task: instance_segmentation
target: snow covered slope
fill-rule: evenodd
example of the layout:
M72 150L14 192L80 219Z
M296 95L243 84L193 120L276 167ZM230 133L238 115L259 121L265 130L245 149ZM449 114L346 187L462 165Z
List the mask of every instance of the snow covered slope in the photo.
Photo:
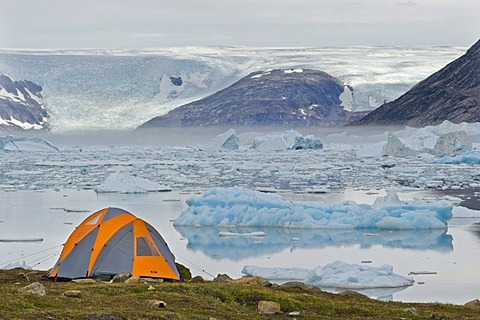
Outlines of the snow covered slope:
M48 129L46 122L47 118L47 113L43 105L43 99L41 94L42 88L36 84L29 81L16 81L4 74L0 73L0 128L9 130L34 129Z
M253 48L231 47L184 47L143 50L43 50L30 51L0 50L0 71L7 73L15 79L28 79L42 86L45 106L49 113L52 131L65 131L83 129L132 129L152 118L166 113L179 106L199 99L225 88L251 72L280 68L307 68L325 71L345 83L346 94L342 96L342 106L349 111L358 111L376 108L386 100L394 100L419 81L461 55L466 48L454 47L411 47L407 48L391 47L378 48L366 47L336 48Z

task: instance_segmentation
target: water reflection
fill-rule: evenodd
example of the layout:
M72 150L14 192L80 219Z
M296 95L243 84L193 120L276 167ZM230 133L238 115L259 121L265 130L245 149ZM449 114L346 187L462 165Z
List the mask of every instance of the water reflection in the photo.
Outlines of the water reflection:
M398 248L416 250L432 250L440 252L449 252L453 250L453 238L444 229L388 231L382 230L334 230L267 228L236 228L230 229L211 227L205 227L199 228L183 226L175 226L176 231L180 233L182 237L188 240L187 249L194 251L200 251L213 259L228 259L238 261L247 258L267 255L281 251L287 248L291 250L359 245L363 249L367 249L375 245L391 248ZM219 237L219 231L226 231L241 234L261 231L265 233L265 237Z

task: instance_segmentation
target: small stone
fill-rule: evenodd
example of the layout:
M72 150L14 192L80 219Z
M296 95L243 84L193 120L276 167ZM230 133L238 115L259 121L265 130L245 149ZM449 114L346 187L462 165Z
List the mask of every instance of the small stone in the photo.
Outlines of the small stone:
M82 298L82 292L78 290L66 290L62 295L66 297L78 298Z
M149 309L162 308L166 308L167 305L166 302L159 300L154 299L150 299L146 301L147 306Z
M470 301L464 304L465 306L472 307L478 307L476 308L480 307L480 301L479 299L475 299L475 300Z
M287 314L290 316L299 316L300 314L300 312L298 311L293 311Z
M164 281L163 279L157 278L142 278L141 281L147 283L163 283Z
M95 281L100 282L107 282L111 280L111 276L109 275L98 275L94 277Z
M271 315L272 314L278 313L281 311L280 304L277 303L272 301L259 301L257 307L259 314Z
M80 279L73 279L72 282L75 283L82 284L91 283L95 283L97 282L93 279L91 278L84 278Z
M131 277L131 274L128 272L124 273L119 273L115 275L112 279L112 282L117 283L124 283L127 279Z
M204 283L205 281L205 279L201 276L196 276L194 277L187 282L191 283Z
M154 288L151 284L147 289L148 290L155 290L155 286Z
M125 279L125 284L129 285L134 284L138 284L142 281L141 280L140 276L131 276L131 277L126 280Z
M216 278L212 280L214 281L213 282L225 283L230 282L233 280L231 277L226 274L218 274Z
M44 286L40 283L39 282L35 282L31 284L22 288L19 288L18 291L22 293L26 293L35 294L42 296L45 296L46 294L46 290Z
M418 313L416 309L417 308L411 307L407 307L409 308L404 308L403 311L410 313L413 315L417 315Z

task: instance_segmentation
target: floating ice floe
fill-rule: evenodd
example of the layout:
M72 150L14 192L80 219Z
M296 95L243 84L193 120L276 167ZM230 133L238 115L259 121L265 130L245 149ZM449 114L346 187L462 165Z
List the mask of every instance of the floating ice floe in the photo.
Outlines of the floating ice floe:
M290 150L307 149L311 149L318 150L323 149L323 145L320 139L316 138L312 135L303 136L298 132L294 130L286 130L283 134L277 135L269 135L261 137L254 138L253 148L260 151L273 151Z
M241 233L231 232L222 231L217 235L220 237L263 237L266 235L265 232L260 231L254 232Z
M448 157L443 157L433 162L436 162L434 163L453 164L480 164L480 151L476 150L472 151L466 153L451 157L447 156Z
M17 268L22 268L26 270L31 270L32 268L31 266L27 265L25 261L24 260L21 262L17 261L12 263L10 263L6 265L1 267L2 270L9 270Z
M95 187L95 191L101 193L137 193L158 192L162 192L171 191L171 189L165 186L140 177L135 177L125 173L119 172L113 172L107 177L103 183Z
M403 229L424 229L447 228L447 222L452 216L452 205L447 201L430 202L421 200L405 203L399 200L395 192L391 192L385 197L378 197L373 205L361 204L351 201L346 201L339 203L309 202L297 202L288 200L277 194L267 194L252 190L239 187L213 188L199 197L187 200L188 208L175 220L174 225L180 226L185 225L232 227L266 227L318 229L357 229L361 228L398 230Z
M239 138L236 134L236 131L233 129L228 130L228 131L217 136L199 148L202 150L214 152L212 151L236 150L240 149L239 148Z
M0 138L0 150L13 151L59 151L59 149L46 140L38 138L21 138L13 136L5 136Z
M407 278L394 273L392 265L383 265L379 267L374 267L361 265L349 264L340 261L336 261L323 267L318 265L314 270L301 268L270 268L254 266L245 266L242 271L243 274L250 276L258 276L268 280L282 281L291 280L299 281L311 285L319 287L327 287L349 289L388 288L411 286L414 282L412 278Z

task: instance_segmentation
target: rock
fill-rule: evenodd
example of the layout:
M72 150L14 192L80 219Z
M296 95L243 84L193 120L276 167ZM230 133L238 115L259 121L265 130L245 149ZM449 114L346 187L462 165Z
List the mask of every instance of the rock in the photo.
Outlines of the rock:
M40 283L39 282L35 282L31 284L22 288L19 288L18 291L22 293L36 294L41 296L45 296L46 294L46 290L44 286Z
M415 154L415 151L408 147L397 137L392 133L389 133L388 136L387 143L383 148L382 154L385 156L404 157L406 157L411 156Z
M470 301L464 304L466 306L470 307L474 307L479 308L480 306L480 301L479 299L475 299L475 300Z
M97 282L93 279L91 278L84 278L80 279L73 279L72 282L75 283L82 284L91 283L95 283Z
M94 280L98 282L108 282L113 278L109 275L98 275L94 277Z
M192 278L187 282L192 283L204 283L205 281L205 279L201 276L196 276Z
M244 277L246 278L241 278L233 280L232 283L236 284L245 285L265 286L271 286L271 283L268 281L260 277Z
M304 283L297 281L291 281L282 284L281 287L287 288L291 288L300 289L305 291L311 289L311 287L310 287Z
M287 314L290 316L299 316L300 314L300 312L298 311L293 311Z
M159 300L154 299L150 299L146 301L146 304L149 309L164 308L166 308L167 305L166 302Z
M413 315L417 315L418 313L416 309L417 308L411 307L407 308L404 308L403 311L410 313Z
M155 286L154 288L151 284L147 289L148 290L155 290Z
M78 290L66 290L62 295L66 297L78 298L82 298L82 292Z
M273 314L278 313L281 311L280 304L277 303L272 301L259 301L257 307L259 314L269 315Z
M117 274L112 278L112 282L117 283L124 283L127 279L131 277L131 274L127 272L128 273L121 273Z
M131 276L131 277L126 280L125 279L125 284L129 285L134 284L138 284L142 281L141 280L140 276Z
M467 135L465 131L454 131L439 137L431 153L438 157L449 156L455 156L472 150L472 143L471 138Z
M164 281L163 279L157 278L141 278L141 282L148 283L163 283Z
M230 282L233 280L231 277L226 274L218 274L216 278L212 280L214 281L213 282L225 283Z

